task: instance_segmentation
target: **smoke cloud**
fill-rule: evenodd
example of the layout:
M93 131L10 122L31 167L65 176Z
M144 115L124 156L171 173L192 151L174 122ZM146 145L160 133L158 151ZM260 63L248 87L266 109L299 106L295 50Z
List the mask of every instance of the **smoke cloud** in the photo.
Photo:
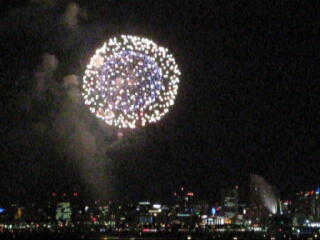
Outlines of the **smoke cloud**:
M257 193L260 198L260 200L267 209L273 214L277 213L278 209L278 203L279 199L272 187L267 182L263 177L255 174L251 174L251 182L254 189L253 190L256 195Z
M63 58L60 62L55 54L44 53L40 58L40 62L33 72L31 79L33 83L32 88L21 92L16 101L17 106L26 106L15 109L18 117L24 115L24 119L21 123L15 122L14 136L16 136L12 142L16 142L20 149L26 149L29 153L25 154L24 156L30 164L26 165L26 171L33 172L31 182L39 182L43 177L41 172L51 174L51 173L42 167L50 165L51 158L57 158L55 164L60 164L62 168L67 167L71 167L72 173L80 176L80 180L87 188L91 192L97 196L105 198L113 198L113 191L110 174L110 160L106 154L106 148L108 144L108 140L112 134L107 126L101 127L102 123L90 113L81 100L81 91L78 76L74 74L69 74L61 78L61 73L68 70ZM51 178L46 181L54 181L59 182L59 177L65 179L65 184L68 185L68 176L61 176L52 173ZM26 193L28 189L21 189L19 193ZM65 186L60 186L62 190ZM59 165L54 167L57 169ZM66 172L71 172L70 169Z
M112 169L114 165L109 156L124 148L133 148L141 139L133 134L128 137L128 133L117 132L95 117L83 103L81 96L81 79L79 75L86 63L86 51L91 51L91 46L96 44L99 39L105 37L105 28L100 26L86 27L81 26L81 19L86 18L86 12L75 3L66 3L64 12L59 15L60 10L65 1L54 4L55 1L45 0L33 0L31 6L12 12L7 20L6 30L5 34L11 35L21 34L15 38L27 40L30 46L21 49L21 57L33 54L24 72L14 73L14 84L8 84L8 91L2 91L1 96L9 100L5 109L1 109L1 116L5 117L1 137L1 149L4 154L3 161L8 163L1 173L4 180L0 183L0 189L7 188L10 193L14 194L18 192L22 195L32 191L32 185L40 183L45 186L42 190L47 195L50 190L57 191L79 185L84 185L101 197L112 198L114 194ZM37 49L31 49L35 41ZM17 186L22 188L18 191L12 186ZM26 64L24 58L21 65ZM64 174L74 175L69 177ZM18 21L8 21L13 19Z
M86 18L87 16L86 12L82 9L75 3L69 3L69 4L66 8L64 14L61 18L61 21L64 26L68 28L73 29L77 28L79 25L79 19L82 18Z
M53 74L56 69L58 65L58 61L56 57L55 56L51 54L45 53L42 58L42 62L35 74L36 83L36 87L35 91L38 93L42 93L43 92L53 83L54 83L52 80Z

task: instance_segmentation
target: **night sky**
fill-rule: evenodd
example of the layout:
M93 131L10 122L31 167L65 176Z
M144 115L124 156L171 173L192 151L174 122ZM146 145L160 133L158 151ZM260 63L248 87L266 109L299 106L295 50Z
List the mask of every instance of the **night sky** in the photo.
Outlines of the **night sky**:
M238 184L244 188L248 186L250 173L260 174L286 198L298 191L320 186L319 109L320 105L319 90L320 36L319 1L256 1L248 4L243 1L130 1L112 0L90 1L83 0L75 1L34 0L30 1L11 1L1 9L0 34L1 124L0 145L0 195L3 201L21 201L32 199L45 199L51 192L76 191L96 194L105 198L126 200L155 199L168 199L178 186L182 185L198 194L202 199L219 199L219 192ZM78 95L81 90L81 77L90 56L109 37L123 33L147 37L168 48L174 55L182 73L179 91L175 104L167 115L159 122L141 129L123 131L123 138L118 138L119 131L104 125L91 115ZM75 84L71 80L70 73L79 77Z

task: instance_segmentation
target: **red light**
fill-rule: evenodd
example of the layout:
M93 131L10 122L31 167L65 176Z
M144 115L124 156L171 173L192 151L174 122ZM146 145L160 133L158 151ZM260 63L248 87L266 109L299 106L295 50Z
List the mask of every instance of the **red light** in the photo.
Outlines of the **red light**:
M141 231L146 232L150 232L150 229L149 228L145 228Z
M53 191L52 196L55 197L56 195L55 191L54 193Z
M66 196L66 193L63 193L63 196Z
M97 218L96 217L92 217L92 221L95 222L97 221Z
M188 191L187 196L194 196L194 193L193 192L189 192Z

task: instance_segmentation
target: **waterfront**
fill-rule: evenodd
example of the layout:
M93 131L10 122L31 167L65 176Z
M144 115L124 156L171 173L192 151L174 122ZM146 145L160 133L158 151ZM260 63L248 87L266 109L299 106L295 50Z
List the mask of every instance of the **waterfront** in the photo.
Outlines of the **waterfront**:
M0 238L3 239L53 239L57 240L61 239L73 239L96 240L176 240L180 240L221 239L230 239L234 240L249 239L268 239L272 240L281 239L306 239L311 240L316 239L320 239L320 235L315 233L291 234L293 233L278 233L274 234L270 233L237 232L226 232L222 233L204 232L194 233L196 232L187 232L183 233L179 232L173 233L150 233L118 232L101 233L95 232L85 232L80 229L74 230L67 229L58 231L54 230L40 230L32 231L28 230L10 231L4 231L0 233Z

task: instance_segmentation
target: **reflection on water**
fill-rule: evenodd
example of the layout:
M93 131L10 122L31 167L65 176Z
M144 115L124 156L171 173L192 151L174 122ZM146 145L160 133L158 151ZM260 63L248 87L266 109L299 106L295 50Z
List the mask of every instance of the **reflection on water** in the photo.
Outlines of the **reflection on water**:
M308 235L310 236L302 235L275 235L245 234L241 235L229 234L209 234L211 235L203 236L193 236L189 235L176 237L155 237L125 237L105 236L95 239L98 240L152 240L202 240L206 239L209 240L213 239L217 240L224 239L228 240L228 239L232 240L257 239L271 240L288 239L293 240L308 239L313 240L320 239L317 235Z
M62 232L58 233L40 232L28 232L11 231L7 232L0 232L0 239L20 239L45 240L52 239L57 240L61 239L65 240L65 239L96 240L199 240L208 239L206 240L230 239L234 240L251 239L262 239L269 240L288 239L293 240L304 239L313 240L320 239L320 235L314 233L304 234L298 234L284 233L284 232L272 234L273 233L262 233L246 232L238 233L234 232L216 233L212 232L192 233L150 233L146 234L140 233L117 233L107 235L106 233L100 234L102 233L80 232Z

